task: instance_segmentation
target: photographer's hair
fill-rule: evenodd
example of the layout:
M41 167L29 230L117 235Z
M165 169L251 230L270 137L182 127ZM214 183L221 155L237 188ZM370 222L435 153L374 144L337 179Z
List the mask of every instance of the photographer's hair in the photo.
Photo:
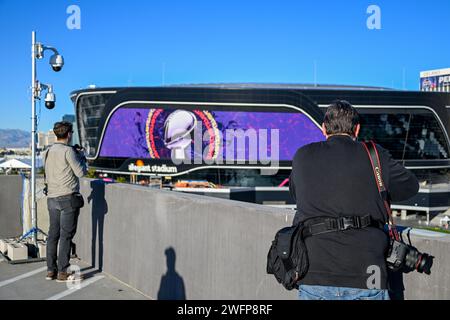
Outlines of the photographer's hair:
M73 128L72 123L64 121L60 121L62 122L57 122L54 124L53 131L58 139L66 139L68 136L69 132L73 132Z
M338 134L348 134L352 136L355 136L356 127L360 122L359 115L356 109L348 102L344 100L336 100L327 108L324 119L324 124L327 135Z

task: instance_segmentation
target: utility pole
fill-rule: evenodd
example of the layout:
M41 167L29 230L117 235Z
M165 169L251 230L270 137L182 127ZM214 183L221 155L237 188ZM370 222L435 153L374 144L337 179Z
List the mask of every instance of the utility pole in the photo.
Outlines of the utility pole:
M36 33L34 30L32 33L32 92L31 102L32 104L32 140L31 145L32 149L31 178L31 202L32 200L31 208L32 226L35 231L32 235L33 244L37 249L37 213L36 209L37 205L36 200L36 150L36 102L35 100L36 94Z
M36 32L32 30L32 45L31 52L32 56L31 93L31 113L32 126L31 149L32 153L31 174L31 211L32 229L26 232L21 239L25 238L31 234L33 243L37 251L37 234L40 231L37 226L37 213L36 190L36 141L37 133L36 99L40 99L42 90L47 90L45 98L45 106L49 109L53 109L55 105L55 95L53 92L53 86L48 84L40 83L37 79L36 60L44 58L44 51L49 50L53 52L49 62L52 68L55 72L59 72L62 68L64 64L64 59L55 48L41 44L43 43L36 42Z

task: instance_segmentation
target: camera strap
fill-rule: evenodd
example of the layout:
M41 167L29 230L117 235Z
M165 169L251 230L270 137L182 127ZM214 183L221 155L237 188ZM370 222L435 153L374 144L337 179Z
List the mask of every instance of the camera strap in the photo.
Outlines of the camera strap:
M362 142L369 157L373 171L376 183L380 196L388 215L389 223L388 225L390 237L398 241L399 241L400 237L397 230L393 220L392 213L389 202L388 197L388 193L386 187L382 178L382 173L381 164L376 146L373 141L367 142Z
M46 167L48 155L50 151L51 147L51 145L46 152L45 154L44 163L44 171L43 169L44 181L45 189L47 189L46 171L46 170L45 166Z

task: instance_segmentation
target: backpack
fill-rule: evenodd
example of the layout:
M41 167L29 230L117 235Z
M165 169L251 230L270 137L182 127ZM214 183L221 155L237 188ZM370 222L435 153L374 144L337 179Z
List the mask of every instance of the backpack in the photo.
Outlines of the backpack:
M277 232L269 250L267 258L267 274L273 274L278 282L284 286L287 290L298 289L298 281L302 279L307 273L309 266L307 251L302 234L304 228L302 224L297 224L292 226L282 228Z

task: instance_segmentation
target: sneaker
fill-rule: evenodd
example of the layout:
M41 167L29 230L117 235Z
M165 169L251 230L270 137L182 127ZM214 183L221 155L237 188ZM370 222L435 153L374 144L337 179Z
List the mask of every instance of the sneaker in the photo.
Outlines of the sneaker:
M73 282L71 281L75 280L75 274L71 273L63 272L59 272L57 276L56 282Z
M55 280L57 277L57 273L53 271L49 271L47 274L46 278L44 279L49 280Z

